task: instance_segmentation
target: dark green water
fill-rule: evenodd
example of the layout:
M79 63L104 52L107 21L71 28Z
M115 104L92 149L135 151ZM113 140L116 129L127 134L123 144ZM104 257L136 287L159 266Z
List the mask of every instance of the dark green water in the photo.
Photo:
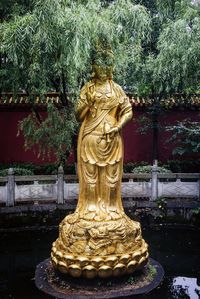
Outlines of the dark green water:
M200 244L199 231L189 228L168 228L160 227L143 230L143 235L145 239L149 244L151 257L161 263L165 271L165 278L161 286L148 295L138 296L133 298L152 299L180 299L185 298L196 299L200 299ZM52 242L57 238L57 230L44 230L40 231L31 231L0 233L0 299L50 299L51 297L42 293L36 289L34 282L34 273L36 265L45 259L49 257Z

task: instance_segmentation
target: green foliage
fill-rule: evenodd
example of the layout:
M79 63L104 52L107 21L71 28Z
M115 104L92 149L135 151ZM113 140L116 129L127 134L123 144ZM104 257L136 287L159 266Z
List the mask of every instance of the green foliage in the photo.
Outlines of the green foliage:
M25 144L25 148L28 149L37 144L39 149L38 156L44 158L51 157L52 153L56 155L57 161L65 161L67 154L70 150L72 145L72 137L75 133L77 126L75 119L74 113L69 114L66 107L59 110L52 104L48 104L47 111L47 117L39 121L35 114L30 115L19 123L19 129L22 130L26 140Z
M151 173L152 169L152 166L150 165L146 165L144 166L140 166L136 167L131 171L134 173ZM157 172L162 173L171 173L171 171L170 170L163 167L158 166L157 168Z
M181 0L180 8L177 9L177 15L175 20L170 20L167 25L160 34L157 47L159 52L154 64L153 79L158 92L172 93L185 91L186 92L195 92L199 90L200 66L200 54L199 50L200 44L200 17L199 12L196 8L192 8Z
M29 170L34 174L36 175L51 174L57 174L59 165L54 163L37 165L29 163L1 163L0 166L0 171L5 169L12 168L21 168ZM191 172L189 173L195 172L199 172L200 166L200 159L195 159L193 160L169 160L163 164L160 163L160 166L164 167L165 169L169 169L173 172ZM134 168L143 166L148 165L148 162L143 161L141 162L131 162L124 164L124 173L128 173L132 172ZM67 174L74 174L76 173L75 168L75 164L65 164L64 167L64 173Z
M158 115L160 116L162 113L161 107L156 107L156 105L155 104L153 108L149 108L145 115L142 116L137 119L138 124L139 126L137 129L137 131L143 135L145 135L149 133L149 130L151 130L155 128L155 127L160 131L161 131L165 128L158 122ZM155 112L156 114L156 120L155 117Z
M149 263L148 266L148 275L150 279L151 277L151 280L153 280L157 273L157 271L156 267L155 267Z
M164 165L163 166L170 169L171 171L176 173L180 172L185 173L189 172L190 173L194 172L198 173L200 168L200 159L192 159L182 160L184 159L179 160L173 159L175 160L170 160L166 161Z
M173 160L167 160L167 161L163 163L159 162L159 167L161 167L174 173L196 173L194 172L198 173L200 168L200 159L195 159L179 160L175 159ZM133 172L134 168L136 168L136 170L139 166L139 171L142 167L142 171L146 171L144 167L144 166L148 166L148 170L147 168L148 174L151 170L151 167L148 162L144 161L140 161L142 162L131 162L124 164L124 172L127 173Z
M3 20L8 20L14 16L15 15L22 15L32 10L34 1L30 0L1 0L0 7L0 19Z
M143 59L140 64L139 71L137 75L136 92L142 95L158 95L160 99L176 92L189 93L194 92L198 92L200 88L199 84L200 74L199 68L200 58L199 46L200 34L200 3L196 3L196 5L192 5L191 1L185 0L167 1L156 0L152 1L139 1L148 8L151 14L151 25L152 29L151 34L151 40L144 45ZM132 81L135 82L134 78L131 77Z
M198 3L187 0L166 1L156 0L149 1L145 0L117 0L113 1L87 0L59 0L15 1L9 0L9 6L3 0L0 12L3 20L0 25L0 39L1 43L0 54L0 77L0 91L26 91L33 106L34 114L20 124L26 139L26 146L31 148L35 143L40 144L40 155L44 156L52 151L56 152L58 160L66 158L65 152L69 150L77 127L73 114L75 100L83 84L88 80L91 69L91 57L97 41L104 39L112 47L115 57L115 80L124 87L126 91L145 96L153 95L156 100L154 110L159 114L159 100L175 92L191 93L200 91L200 7ZM34 104L34 94L41 96L50 91L56 91L60 93L63 109L48 109L48 116L46 122L38 113ZM58 135L54 132L59 127ZM63 125L60 120L64 118Z
M6 56L7 60L5 61L6 76L16 70L15 76L20 80L15 81L15 89L23 89L29 92L37 92L41 94L48 91L55 86L64 93L63 78L64 73L67 91L76 92L87 78L90 65L91 52L98 39L106 38L108 42L114 50L116 59L116 74L118 78L122 80L122 69L125 74L129 64L134 64L136 57L141 55L142 50L141 46L143 41L148 37L150 19L145 7L138 5L133 5L131 1L119 0L112 3L104 7L100 1L75 1L37 0L35 4L33 11L22 16L15 16L11 21L2 23L0 32L2 40L2 54ZM2 89L9 88L3 84Z
M36 0L32 10L25 13L17 14L1 23L0 30L1 47L0 52L1 58L1 69L0 74L2 78L0 91L25 91L28 95L33 107L34 113L19 124L26 140L25 148L30 148L35 144L39 144L39 155L48 157L51 151L55 152L59 162L66 158L66 151L70 150L74 134L77 128L73 113L75 99L84 82L88 80L91 67L91 56L97 41L105 39L108 44L112 47L115 55L116 79L124 83L126 79L127 69L132 65L133 70L137 61L139 61L142 54L142 43L148 39L150 21L150 17L145 7L140 5L134 5L130 0L119 0L109 3L102 2L97 0L92 1L42 0ZM33 94L41 96L52 90L58 91L64 108L60 109L48 107L48 116L46 120L36 111Z
M14 174L17 176L24 176L33 175L34 173L32 171L25 168L13 168ZM8 174L8 169L4 169L0 170L0 176L7 176Z
M136 283L137 280L136 277L132 276L130 276L127 278L127 282L125 283L130 284L131 284L131 285Z
M187 0L165 1L158 0L148 1L144 0L132 1L125 0L107 1L95 0L91 1L41 0L27 2L18 0L15 7L9 10L3 2L1 15L5 14L4 21L1 25L0 34L2 43L1 54L3 58L1 62L2 66L1 74L3 77L1 90L17 90L22 89L30 93L35 92L41 94L50 90L58 90L64 93L69 91L76 92L87 79L90 67L91 52L98 38L106 38L114 51L116 59L115 77L117 81L132 92L136 92L142 95L155 94L168 94L179 91L184 92L198 91L200 74L199 67L199 57L200 13L199 4Z
M166 212L167 206L167 201L165 197L158 197L155 202L156 202L157 205L160 210L164 213Z
M200 215L200 208L195 208L197 209L192 209L191 211L193 215Z
M148 162L142 161L140 162L131 162L124 164L123 165L123 169L124 173L129 173L133 171L133 169L139 166L144 166L148 165Z
M9 168L18 169L22 169L27 170L27 174L29 173L30 175L34 174L35 175L46 175L57 174L58 172L58 170L59 164L54 164L56 163L38 165L27 163L13 163L9 164L5 163L1 163L0 168L0 172L3 173L7 173L8 169ZM75 167L75 165L73 164L65 164L63 168L64 168L64 173L67 174L76 174Z
M191 154L192 153L199 153L200 151L200 122L196 122L188 120L183 120L185 121L178 122L176 125L167 127L167 130L172 132L172 136L166 141L169 142L175 142L176 147L173 151L174 156L175 155L182 155L187 153Z
M194 225L199 228L200 222L200 208L198 207L196 208L191 210L191 220Z

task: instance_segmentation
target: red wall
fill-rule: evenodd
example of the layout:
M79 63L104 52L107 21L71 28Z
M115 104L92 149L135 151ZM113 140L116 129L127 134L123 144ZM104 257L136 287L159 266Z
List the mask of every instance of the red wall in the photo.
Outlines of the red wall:
M0 111L0 129L1 133L0 144L0 162L3 163L22 162L38 164L45 163L49 163L50 161L48 159L42 160L36 156L38 155L37 146L36 146L31 150L25 150L24 145L24 139L22 135L17 136L18 130L18 125L19 121L26 117L31 112L25 111L18 111L13 110L9 111Z
M138 122L138 118L145 114L143 113L145 112L135 111L134 114L134 118L125 126L123 130L124 148L124 162L130 162L147 161L151 162L152 152L152 134L150 130L149 130L148 134L142 135L142 134L138 132L139 125Z
M37 164L53 162L55 158L50 161L48 159L42 160L37 157L37 149L24 151L24 140L22 134L17 138L17 130L18 122L28 115L29 111L21 111L14 109L9 111L4 109L0 111L0 129L1 133L0 144L0 163L24 162ZM124 162L134 162L145 161L152 162L152 135L150 130L147 135L142 135L137 130L139 125L137 121L140 116L148 114L144 111L135 111L133 120L127 124L123 131L125 149L124 150ZM172 124L179 120L189 117L194 120L199 120L199 111L170 111L162 114L159 120L161 124ZM172 150L174 146L169 144L164 144L169 134L165 132L159 132L159 160L164 161L175 158L172 155Z
M143 135L137 131L140 125L137 120L142 116L148 116L148 113L144 111L135 111L133 120L125 127L123 132L125 149L124 157L125 162L134 162L147 161L152 163L152 147L153 149L152 140L152 131L150 130L144 135ZM159 115L159 125L162 127L169 125L172 125L179 121L190 118L193 121L200 121L200 111L191 111L170 110ZM163 130L160 130L158 138L158 159L163 162L169 160L175 159L175 156L171 154L175 146L174 144L168 143L166 141L170 136L170 132L167 132ZM192 154L188 156L183 156L186 158L192 158L196 157L200 158L200 154ZM176 158L180 159L180 155Z

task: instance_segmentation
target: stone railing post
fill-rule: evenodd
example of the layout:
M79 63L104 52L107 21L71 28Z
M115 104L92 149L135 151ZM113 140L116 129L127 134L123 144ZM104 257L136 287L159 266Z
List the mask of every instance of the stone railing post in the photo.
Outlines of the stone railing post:
M157 165L157 161L155 161L152 167L151 174L151 201L153 201L157 199L158 195L158 180Z
M14 172L13 168L9 168L8 173L7 191L7 197L6 206L10 207L15 205L15 183Z
M57 203L60 204L64 204L64 171L62 166L59 166L58 171L58 175L57 190Z

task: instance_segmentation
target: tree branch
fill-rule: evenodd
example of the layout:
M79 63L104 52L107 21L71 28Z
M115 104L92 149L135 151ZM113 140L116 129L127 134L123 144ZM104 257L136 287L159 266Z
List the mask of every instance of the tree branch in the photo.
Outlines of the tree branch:
M67 91L66 80L63 68L62 67L61 79L62 77L62 82L63 92L61 94L61 101L64 107L65 106L69 106L69 101L67 95Z

